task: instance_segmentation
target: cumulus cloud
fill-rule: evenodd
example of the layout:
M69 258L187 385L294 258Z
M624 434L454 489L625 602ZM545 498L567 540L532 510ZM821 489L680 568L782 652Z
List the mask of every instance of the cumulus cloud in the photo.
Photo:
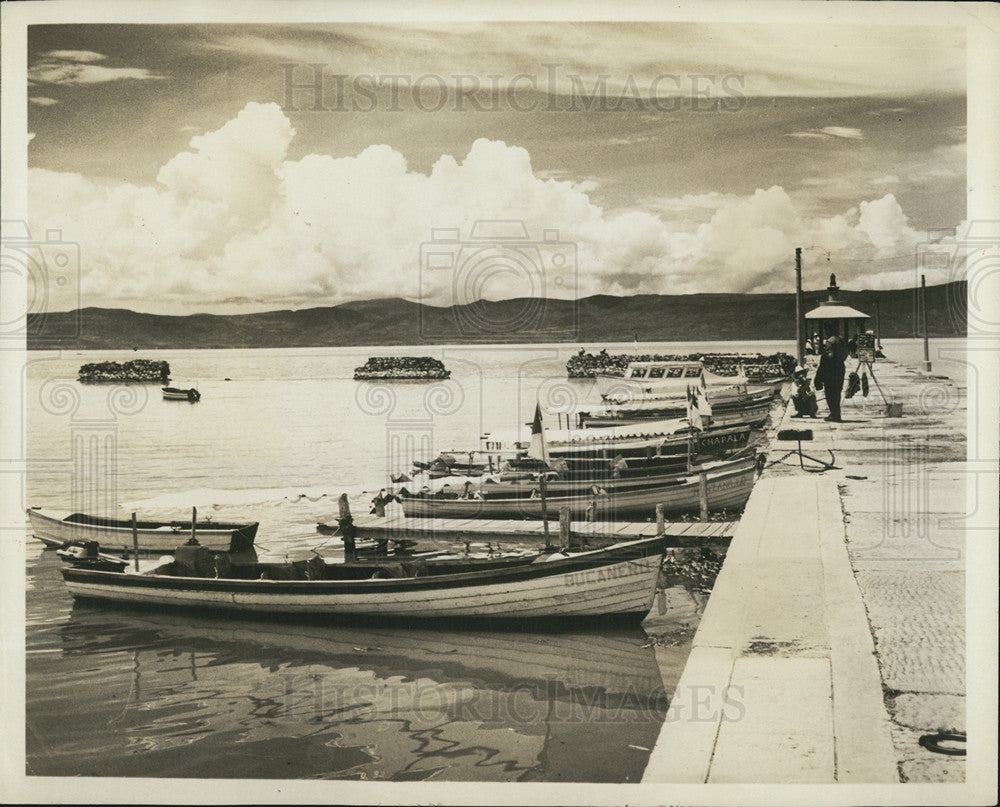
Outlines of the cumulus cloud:
M876 248L877 254L894 252L900 244L916 244L923 235L910 227L906 217L895 198L891 193L878 200L861 202L857 231L867 236L872 245Z
M546 291L560 296L711 291L787 291L795 246L814 246L850 260L837 274L859 286L872 285L890 256L909 255L920 234L911 229L894 195L863 201L840 215L821 219L800 210L784 188L776 186L742 197L711 192L649 201L640 208L607 210L591 201L592 184L538 176L525 149L486 139L476 140L463 158L443 154L426 174L409 169L403 155L387 145L372 145L353 157L311 154L294 161L287 156L295 131L277 105L250 103L221 129L191 138L188 148L161 166L155 185L107 185L80 175L33 168L28 181L32 230L61 229L66 240L79 241L82 260L81 290L85 304L193 310L231 309L233 300L257 301L257 308L335 304L351 300L400 296L440 304L456 303L456 276L472 271L474 282L462 286L490 299L523 296L533 290L522 274L503 271L505 257L518 248L524 264L549 273L559 255L572 261L561 269L567 282ZM523 222L525 243L474 238L477 221ZM433 231L443 228L458 230L459 240L430 246L452 261L443 270L426 259Z
M146 80L164 78L144 68L126 67L109 67L101 64L107 57L102 54L89 51L65 50L55 50L42 53L37 61L27 69L28 83L41 84L70 85L82 85L103 83L124 80Z

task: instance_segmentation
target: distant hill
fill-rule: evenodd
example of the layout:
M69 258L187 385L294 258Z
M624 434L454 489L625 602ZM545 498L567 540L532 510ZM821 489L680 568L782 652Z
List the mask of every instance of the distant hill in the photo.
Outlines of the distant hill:
M291 347L461 343L587 342L655 341L761 340L794 338L794 296L790 294L698 294L684 295L593 296L576 301L518 299L450 307L432 307L395 298L346 303L338 306L248 314L168 316L139 313L122 309L85 308L77 311L28 316L28 349L110 349ZM882 338L919 336L916 314L916 289L883 291L841 292L842 301L874 317L878 299ZM933 337L963 336L966 331L966 282L962 281L927 288L929 333ZM805 293L806 312L826 298L825 290Z

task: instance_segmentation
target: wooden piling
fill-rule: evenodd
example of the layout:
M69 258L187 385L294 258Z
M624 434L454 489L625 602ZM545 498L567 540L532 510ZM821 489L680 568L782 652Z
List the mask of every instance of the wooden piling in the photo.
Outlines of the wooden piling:
M708 512L707 475L704 471L699 474L699 494L700 516L701 521L708 521Z
M546 474L548 469L547 464L539 473L539 486L541 506L543 529L546 545L550 544L550 536L548 522L547 497L546 492Z
M132 534L133 550L134 566L136 571L139 572L139 554L138 539L136 514L134 511L131 515L131 524Z
M196 528L197 508L192 506L192 513L191 536L191 542L194 543L197 541L196 536Z
M559 511L559 521L560 547L564 549L570 546L572 541L571 526L571 512L569 507L561 507Z
M663 535L665 531L665 514L664 505L661 503L656 505L656 523L657 535Z
M339 515L338 522L340 526L344 549L346 562L354 562L357 556L356 549L356 530L350 510L348 499L346 493L342 493L338 500ZM385 545L387 549L388 539L386 539Z

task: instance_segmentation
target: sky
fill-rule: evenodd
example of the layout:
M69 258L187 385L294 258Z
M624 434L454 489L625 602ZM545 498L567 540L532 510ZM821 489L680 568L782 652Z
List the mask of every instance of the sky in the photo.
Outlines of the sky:
M32 25L28 39L29 221L32 233L60 230L64 241L79 244L79 282L49 295L51 308L119 307L156 313L230 313L330 305L357 300L400 296L437 305L544 293L567 298L603 294L792 291L795 247L803 247L804 285L820 289L835 271L841 286L852 289L909 287L918 282L914 253L966 219L966 107L964 31L935 26L741 25L705 23L560 23L406 25ZM928 271L928 283L950 280L945 268Z

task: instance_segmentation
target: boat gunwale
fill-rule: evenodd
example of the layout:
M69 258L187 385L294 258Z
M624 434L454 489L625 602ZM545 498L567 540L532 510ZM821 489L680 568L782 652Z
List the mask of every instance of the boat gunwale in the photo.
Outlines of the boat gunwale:
M726 479L736 475L743 474L756 468L756 459L749 456L728 462L722 461L726 466L731 465L735 467L728 467L679 473L674 477L681 482L681 485L667 485L672 490L685 485L698 485L700 473L705 473L709 484L714 481ZM444 497L440 497L435 494L427 496L422 493L404 495L400 492L400 497L404 500L427 502L456 502L483 503L489 499L468 499ZM568 499L596 499L602 495L589 493L575 496L549 496L549 501L553 506L557 506L559 502ZM639 490L629 491L633 493L644 492L646 488L640 487ZM650 484L648 488L655 489L658 485ZM609 492L605 494L610 498L616 495Z
M36 516L50 523L83 529L106 531L124 531L130 533L132 525L129 519L114 519L80 513L70 513L60 519L51 513L55 512L39 508L28 508L29 518ZM196 533L229 533L259 527L259 522L219 522L206 519L195 524ZM136 521L137 530L162 531L166 536L166 528L178 534L190 533L192 521ZM90 520L85 521L71 520L75 516Z

